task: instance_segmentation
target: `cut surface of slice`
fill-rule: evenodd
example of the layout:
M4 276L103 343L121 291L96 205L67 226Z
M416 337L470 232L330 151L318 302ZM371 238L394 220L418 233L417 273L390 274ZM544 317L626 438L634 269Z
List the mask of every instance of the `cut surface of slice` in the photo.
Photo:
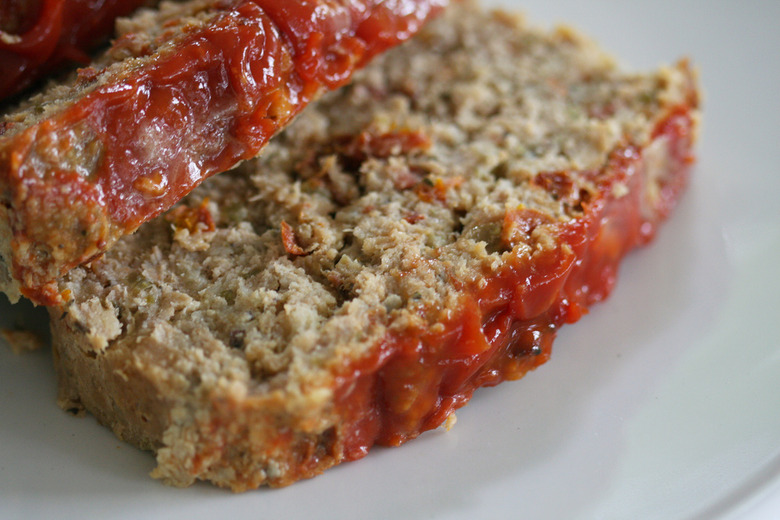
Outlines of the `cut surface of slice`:
M413 39L361 71L350 85L319 100L270 143L263 157L207 181L175 208L121 240L98 261L70 272L59 287L69 299L51 312L62 407L89 410L121 438L157 454L155 477L180 487L202 479L239 491L263 485L282 486L365 455L374 444L396 446L442 424L479 388L518 378L548 360L557 328L576 321L613 288L619 261L629 250L650 240L686 185L699 114L695 78L686 62L645 74L623 73L597 46L571 29L539 31L510 13L488 13L469 3L456 6Z
M97 257L122 236L167 209L207 177L256 156L271 136L291 121L302 108L325 91L347 83L352 73L378 54L413 35L425 21L439 11L445 0L386 2L374 0L317 0L298 2L279 0L192 0L164 5L118 23L120 34L108 52L90 66L80 70L71 82L53 86L0 119L0 288L14 300L21 294L40 304L54 304L61 300L54 281L70 268Z

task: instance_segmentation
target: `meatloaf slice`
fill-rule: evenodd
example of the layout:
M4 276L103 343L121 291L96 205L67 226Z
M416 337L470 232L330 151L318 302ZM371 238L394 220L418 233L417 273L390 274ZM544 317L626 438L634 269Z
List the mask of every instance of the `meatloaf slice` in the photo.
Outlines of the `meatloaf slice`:
M132 233L140 224L167 209L208 176L231 168L241 161L254 157L273 134L288 123L306 104L326 90L347 83L353 71L378 53L412 36L447 0L380 1L376 0L191 0L165 4L157 11L147 11L118 25L122 33L105 55L66 84L56 85L0 120L0 288L15 299L20 293L41 304L54 304L62 300L54 281L70 268L98 257L123 234Z
M327 95L272 141L261 158L207 181L175 208L122 239L97 262L72 270L59 285L69 301L51 309L55 354L63 408L88 410L122 439L157 453L155 477L181 487L201 478L240 491L266 484L280 487L340 463L362 457L373 444L398 445L442 423L469 400L475 388L519 377L547 360L558 327L576 321L588 306L606 297L614 282L620 258L635 246L646 243L673 206L687 179L698 117L696 84L686 62L645 74L624 74L592 43L568 28L545 33L506 13L487 13L465 4L429 26L412 41L388 53L360 73L348 87Z

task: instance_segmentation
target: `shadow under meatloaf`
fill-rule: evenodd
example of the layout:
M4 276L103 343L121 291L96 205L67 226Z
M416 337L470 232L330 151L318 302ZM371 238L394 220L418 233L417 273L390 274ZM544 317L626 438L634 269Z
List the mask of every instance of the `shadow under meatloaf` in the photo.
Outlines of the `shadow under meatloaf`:
M589 305L606 297L614 283L619 260L629 249L648 242L686 184L698 116L696 83L686 62L648 74L623 74L594 44L567 28L545 33L506 13L486 13L466 3L428 26L419 36L357 74L352 84L323 98L270 143L262 158L206 182L173 210L119 241L100 261L71 271L60 286L70 300L51 311L62 407L90 411L121 438L156 453L158 465L152 475L179 487L200 479L240 491L266 484L279 487L365 455L373 444L398 445L444 423L480 387L518 378L548 359L557 327L578 320Z
M109 50L91 66L79 70L71 82L55 85L0 119L0 288L14 300L23 295L39 304L61 303L55 280L70 268L96 258L121 237L173 205L208 176L227 170L242 161L256 156L271 136L288 124L302 108L325 91L347 83L352 73L378 54L412 36L447 0L414 0L394 3L369 0L288 2L284 0L191 0L161 5L159 10L148 10L118 24L121 33Z

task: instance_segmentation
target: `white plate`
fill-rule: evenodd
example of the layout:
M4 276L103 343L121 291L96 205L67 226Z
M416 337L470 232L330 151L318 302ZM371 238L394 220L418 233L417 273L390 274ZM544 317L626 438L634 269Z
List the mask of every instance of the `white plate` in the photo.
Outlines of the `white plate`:
M18 357L0 347L0 518L209 518L466 519L478 518L601 519L780 518L780 275L777 267L780 256L780 64L780 2L716 0L652 0L622 1L528 0L504 5L523 6L531 19L543 23L565 21L594 36L631 68L649 68L687 54L700 66L705 92L705 124L692 186L653 245L628 257L613 297L559 335L551 362L520 381L478 392L472 403L458 413L458 425L449 433L434 431L399 449L376 449L366 458L281 490L264 490L236 495L201 484L185 490L170 489L147 477L154 458L120 442L91 418L76 420L57 409L50 355L44 351ZM0 303L0 321L4 326L22 316L45 325L45 316Z

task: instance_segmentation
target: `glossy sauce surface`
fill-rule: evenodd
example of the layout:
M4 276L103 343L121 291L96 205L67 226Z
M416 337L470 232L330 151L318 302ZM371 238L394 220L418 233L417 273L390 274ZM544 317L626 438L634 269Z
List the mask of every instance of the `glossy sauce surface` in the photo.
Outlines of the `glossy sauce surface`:
M113 33L114 21L117 17L127 15L139 6L146 4L148 0L3 0L0 6L0 31L5 31L5 37L0 39L0 69L3 73L0 77L0 100L19 92L47 73L68 62L88 63L87 53L97 44L101 43Z
M117 88L113 85L94 92L57 119L55 126L63 129L85 121L104 146L104 161L93 174L106 197L110 216L129 231L170 206L209 175L229 169L239 161L254 157L268 140L324 88L335 88L348 80L354 70L376 54L401 41L404 34L418 28L424 19L418 12L392 17L385 6L374 7L371 2L334 3L259 0L236 2L205 29L197 31L178 45L176 52L155 61ZM162 175L166 187L153 192L137 189L136 180L151 174ZM380 16L388 26L380 35L371 35L363 26L376 24Z
M685 185L692 158L691 117L686 108L674 109L659 125L653 137L665 143L668 160L667 178L661 183L665 194L657 203L652 217L643 216L641 209L646 193L647 174L640 149L629 144L615 150L603 171L591 174L598 190L583 206L582 216L563 223L553 224L558 244L552 249L538 249L531 258L513 253L499 272L485 275L482 285L464 288L459 307L448 318L428 329L388 334L373 356L352 365L353 376L344 375L337 401L343 416L347 418L344 451L346 459L361 458L373 444L398 445L442 424L454 410L466 404L476 388L519 378L548 360L557 329L563 324L576 322L591 305L606 298L614 285L619 261L631 249L650 240L659 222L669 211ZM521 230L542 224L537 214L509 214L505 223ZM613 188L617 182L628 187L628 195L614 196ZM567 184L558 175L557 184Z

